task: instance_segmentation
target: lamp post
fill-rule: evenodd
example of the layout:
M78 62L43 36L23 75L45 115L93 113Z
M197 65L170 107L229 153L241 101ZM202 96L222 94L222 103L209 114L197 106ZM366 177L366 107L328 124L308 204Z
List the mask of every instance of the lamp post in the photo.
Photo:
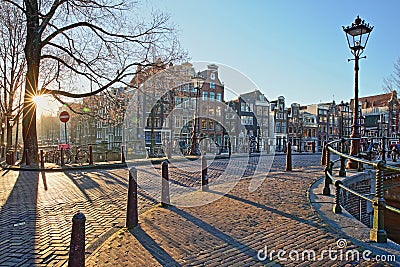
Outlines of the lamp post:
M359 112L358 89L358 82L359 60L361 58L367 58L365 57L360 57L364 50L368 41L370 34L374 27L365 23L358 15L353 24L347 27L343 26L343 29L346 34L346 36L349 48L354 57L353 59L348 59L348 61L354 60L355 63L354 68L355 79L354 80L354 113L351 138L355 138L351 140L350 155L353 156L358 156L359 150L360 140L356 138L360 138L359 119ZM358 169L358 163L354 161L349 160L347 164L347 168L354 169Z
M193 156L200 156L201 152L199 146L199 142L198 138L199 132L199 119L198 114L200 113L199 110L199 104L200 92L203 85L205 79L199 74L201 73L197 73L197 75L193 77L192 76L193 81L193 85L196 90L196 98L194 116L194 125L192 134L191 139L191 145L190 149L189 154Z

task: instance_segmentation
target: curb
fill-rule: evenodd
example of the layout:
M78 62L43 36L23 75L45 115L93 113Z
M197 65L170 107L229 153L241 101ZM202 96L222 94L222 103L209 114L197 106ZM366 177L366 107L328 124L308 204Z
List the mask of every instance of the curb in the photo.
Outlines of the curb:
M14 166L6 164L1 164L1 168L4 170L21 171L28 171L49 172L57 172L80 170L102 169L113 169L126 168L128 164L124 163L112 163L110 164L96 164L92 165L74 166L52 167L54 168L45 168L30 166Z

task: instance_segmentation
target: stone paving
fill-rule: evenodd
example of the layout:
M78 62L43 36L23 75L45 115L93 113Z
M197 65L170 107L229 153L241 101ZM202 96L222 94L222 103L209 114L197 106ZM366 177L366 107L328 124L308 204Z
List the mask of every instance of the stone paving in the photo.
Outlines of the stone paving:
M310 184L322 175L320 165L295 170L292 174L276 170L270 173L261 187L252 193L248 189L250 178L242 179L233 190L218 200L204 206L182 208L171 206L167 208L156 207L139 216L139 227L131 229L122 229L105 242L87 261L87 266L282 266L367 266L375 263L342 259L331 260L327 254L322 254L322 250L338 249L337 242L341 237L339 233L325 224L316 214L310 205L307 194ZM316 252L315 260L292 260L287 256L292 249L300 253L311 250ZM209 192L197 191L189 196L193 199L207 195L220 194L218 186L211 187ZM287 260L278 259L277 250L285 250ZM343 248L343 254L347 251L360 248L348 242L347 247ZM264 260L266 250L268 255Z
M243 266L273 264L277 257L260 262L256 254L267 245L269 249L318 249L334 247L339 236L325 225L315 214L310 207L307 196L308 188L311 183L322 175L322 169L319 165L320 155L293 155L294 172L290 173L283 172L285 161L284 155L276 155L270 174L259 189L249 193L248 186L251 182L253 169L257 165L256 158L249 159L243 179L225 196L221 196L220 183L210 187L210 192L191 191L190 199L219 195L219 199L207 205L187 208L173 207L166 209L154 208L159 200L143 189L139 189L139 199L140 227L129 230L124 230L128 173L126 169L106 170L68 171L48 173L28 171L14 172L5 170L0 178L0 266L59 266L67 264L72 215L80 211L86 215L86 250L88 257L103 240L108 240L88 258L87 266L153 266L205 265L214 266ZM171 166L170 171L173 183L189 187L198 187L200 174L186 175L180 167L175 170ZM222 160L212 162L209 168L211 183L226 167L226 161ZM303 262L288 262L280 262L292 267L298 264L320 266L322 262L307 264ZM187 179L194 175L196 179Z

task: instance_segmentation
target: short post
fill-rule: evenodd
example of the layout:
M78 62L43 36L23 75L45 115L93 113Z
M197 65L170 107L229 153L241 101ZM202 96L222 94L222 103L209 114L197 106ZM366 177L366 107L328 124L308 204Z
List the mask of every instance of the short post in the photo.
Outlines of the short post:
M124 149L125 151L123 144L121 147L121 163L125 163L126 162L125 159L125 153Z
M312 153L315 153L316 151L316 146L315 141L313 141L312 146Z
M169 184L168 164L168 162L167 161L163 161L161 165L162 165L162 187L161 202L161 206L166 206L170 205L170 201Z
M203 154L201 157L201 166L202 170L201 175L202 173L201 180L201 190L203 191L207 191L209 189L208 182L208 175L207 160L205 156Z
M64 151L62 146L60 149L60 166L64 166Z
M129 176L128 197L127 208L126 223L126 227L130 228L138 225L138 211L137 190L137 170L134 166L129 169Z
M332 174L332 170L330 169L332 165L330 163L330 152L328 148L329 146L324 143L325 159L326 164L325 171L325 177L324 184L323 195L328 196L330 196L330 190L331 178L330 178L329 174Z
M92 145L89 145L88 149L89 147L89 165L93 165L93 154Z
M340 205L340 190L341 190L340 186L342 183L342 181L339 181L339 180L335 182L336 191L335 198L335 203L333 207L333 212L336 214L342 213L342 209Z
M373 225L370 231L370 240L379 243L387 243L387 234L384 228L384 207L385 203L383 191L383 168L385 164L383 160L378 162L374 166L376 170L376 187L375 196L373 202L373 207L374 211L373 216Z
M44 155L43 150L40 150L40 156L41 168L44 168Z
M2 159L5 155L5 147L3 146L1 146L1 157Z
M291 141L287 142L287 146L286 161L286 171L292 171L292 155L291 142L289 142Z
M321 164L322 165L326 165L326 141L324 141L323 144L322 149Z
M14 151L11 151L10 156L10 165L14 165L15 161Z
M345 163L346 159L346 158L342 156L340 158L340 165L339 176L342 177L346 177ZM343 137L341 140L341 153L344 153L345 147L345 143L346 141Z
M26 165L30 165L30 161L28 149L25 149L25 159Z
M78 213L73 216L72 221L72 231L71 236L70 249L68 263L68 267L85 267L85 224L86 218L83 213Z

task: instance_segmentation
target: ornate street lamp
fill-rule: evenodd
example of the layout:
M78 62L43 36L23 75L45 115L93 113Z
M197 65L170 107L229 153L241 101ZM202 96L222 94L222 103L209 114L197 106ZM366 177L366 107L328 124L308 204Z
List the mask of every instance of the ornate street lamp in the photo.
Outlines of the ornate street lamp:
M360 57L364 50L366 46L370 34L374 27L366 23L357 16L354 22L351 26L343 27L347 40L350 50L354 57L353 59L348 59L348 61L354 60L355 62L354 69L355 73L354 86L354 111L353 118L352 133L350 137L353 138L351 141L350 155L357 156L359 152L360 139L356 138L360 138L359 119L359 112L358 89L358 78L359 64L358 62L360 58L367 58L365 57ZM358 167L358 163L353 161L349 160L346 168L357 169Z
M194 125L192 134L191 139L191 145L190 149L189 154L195 156L200 156L201 152L199 146L199 119L198 115L200 112L199 113L199 108L200 92L204 83L205 79L200 75L200 71L193 77L192 77L194 89L196 89L196 98L194 116Z

